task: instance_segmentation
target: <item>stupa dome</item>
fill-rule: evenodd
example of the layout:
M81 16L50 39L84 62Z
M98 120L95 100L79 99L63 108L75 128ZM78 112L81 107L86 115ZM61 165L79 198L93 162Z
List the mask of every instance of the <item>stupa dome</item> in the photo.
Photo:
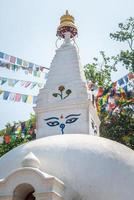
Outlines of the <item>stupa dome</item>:
M8 153L3 156L0 160L0 178L6 177L10 172L16 169L21 167L21 164L25 156L31 151L40 161L40 170L58 178L65 183L65 188L64 199L66 200L70 199L71 200L91 200L89 199L98 200L132 200L134 181L134 152L130 149L116 142L106 139L100 137L87 135L77 134L68 134L64 135L51 136L44 138L39 139L20 146L14 149Z

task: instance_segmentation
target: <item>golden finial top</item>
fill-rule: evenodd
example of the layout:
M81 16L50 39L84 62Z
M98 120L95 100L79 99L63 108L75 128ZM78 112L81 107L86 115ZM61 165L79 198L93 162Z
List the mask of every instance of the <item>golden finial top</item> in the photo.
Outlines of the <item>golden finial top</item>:
M62 25L63 23L63 25L67 24L68 26L68 23L73 23L74 25L74 17L69 14L68 10L66 10L66 14L62 16L61 15L60 21L60 25Z
M57 36L62 37L60 38L65 38L65 34L66 32L70 32L70 37L72 38L76 36L77 34L77 27L75 25L74 21L74 17L69 14L68 10L67 9L65 15L61 16L60 20L60 24L57 30Z

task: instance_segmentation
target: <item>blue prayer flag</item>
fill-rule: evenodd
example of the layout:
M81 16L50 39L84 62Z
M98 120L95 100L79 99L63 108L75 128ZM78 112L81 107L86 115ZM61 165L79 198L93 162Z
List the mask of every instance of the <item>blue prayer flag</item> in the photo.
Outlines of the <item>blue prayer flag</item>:
M4 91L3 98L5 100L7 100L9 96L10 92L6 91Z
M118 84L121 85L125 84L124 83L124 82L123 78L122 78L118 80Z
M22 65L22 59L18 58L17 59L17 63L18 65Z
M29 67L32 68L33 68L34 64L33 63L29 63Z
M128 75L127 75L125 76L124 77L125 82L126 81L127 84L128 80Z
M37 96L33 96L33 104L36 104L37 102Z
M0 52L0 58L4 58L4 53L2 52Z

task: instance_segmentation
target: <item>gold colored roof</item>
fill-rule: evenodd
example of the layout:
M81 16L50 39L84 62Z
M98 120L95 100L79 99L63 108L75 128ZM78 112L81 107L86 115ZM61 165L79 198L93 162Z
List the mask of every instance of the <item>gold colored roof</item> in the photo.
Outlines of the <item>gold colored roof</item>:
M68 10L66 10L66 14L62 16L61 16L60 20L60 24L61 26L64 22L64 24L73 23L74 25L74 17L69 14Z
M61 36L59 37L64 37L62 36L61 35L61 30L66 27L72 28L73 31L75 31L74 35L78 34L77 33L77 28L74 21L74 17L73 16L69 14L68 10L67 9L65 15L61 16L60 20L60 24L58 28L57 29L57 35ZM71 37L73 37L73 34L71 34Z

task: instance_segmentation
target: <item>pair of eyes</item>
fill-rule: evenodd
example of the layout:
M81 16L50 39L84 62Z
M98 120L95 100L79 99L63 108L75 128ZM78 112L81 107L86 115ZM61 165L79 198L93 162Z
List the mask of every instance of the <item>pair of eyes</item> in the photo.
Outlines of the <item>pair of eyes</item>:
M51 121L47 122L47 125L52 126L57 126L61 123L59 121L55 120L56 121ZM75 117L72 118L68 119L65 121L65 124L69 124L73 123L79 119Z

